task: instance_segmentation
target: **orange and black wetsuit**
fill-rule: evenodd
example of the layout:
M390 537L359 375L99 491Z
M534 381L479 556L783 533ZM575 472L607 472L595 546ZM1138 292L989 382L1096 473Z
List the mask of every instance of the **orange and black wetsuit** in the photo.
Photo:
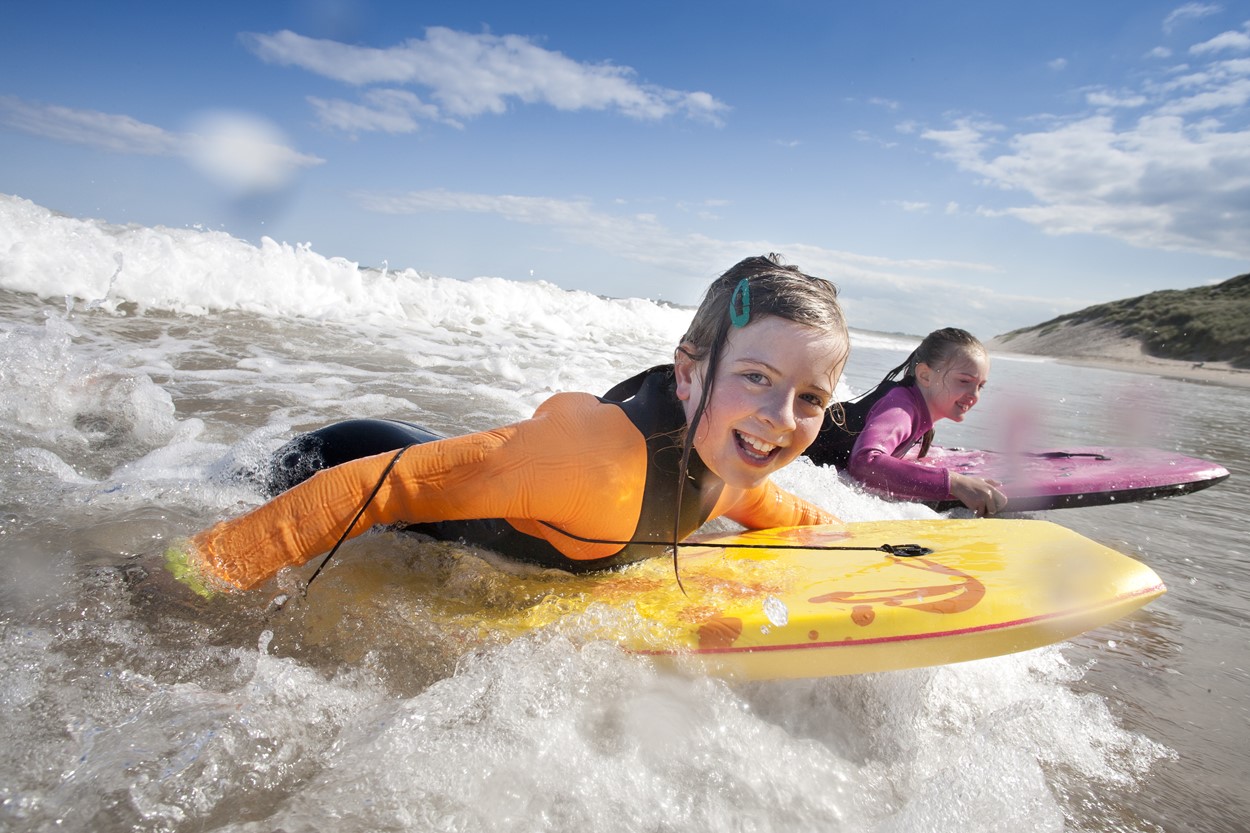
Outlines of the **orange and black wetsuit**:
M352 537L378 524L405 523L440 538L466 540L523 560L573 571L604 569L663 554L673 536L684 413L675 395L671 367L660 367L632 379L632 396L619 402L580 393L559 393L542 404L532 418L509 426L449 439L436 439L406 449L384 480L382 475L395 456L393 450L323 469L244 516L218 524L192 538L194 567L211 583L247 589L262 583L284 567L298 565L334 546L380 479L382 484L351 531ZM768 482L749 490L728 487L692 453L677 531L684 538L709 519L723 515L749 528L834 523L837 518Z

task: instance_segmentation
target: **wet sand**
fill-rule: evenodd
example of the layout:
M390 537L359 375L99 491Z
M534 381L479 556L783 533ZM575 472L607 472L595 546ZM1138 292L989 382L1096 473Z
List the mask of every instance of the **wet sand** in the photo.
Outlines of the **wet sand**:
M1196 382L1250 388L1250 370L1234 368L1228 362L1196 362L1157 358L1144 353L1138 340L1123 337L1111 330L1088 323L1055 328L1046 334L1026 333L1007 339L996 337L987 342L987 347L994 353L1045 356L1067 364L1088 366L1181 379Z

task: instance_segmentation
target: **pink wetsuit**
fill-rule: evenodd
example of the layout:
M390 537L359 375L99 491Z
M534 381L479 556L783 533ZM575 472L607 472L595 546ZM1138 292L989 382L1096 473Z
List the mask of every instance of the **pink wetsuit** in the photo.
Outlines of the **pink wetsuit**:
M922 393L913 385L901 385L888 392L869 410L864 428L858 437L851 455L848 470L851 476L877 491L899 498L928 501L940 501L950 497L949 471L902 459L918 440L934 426Z

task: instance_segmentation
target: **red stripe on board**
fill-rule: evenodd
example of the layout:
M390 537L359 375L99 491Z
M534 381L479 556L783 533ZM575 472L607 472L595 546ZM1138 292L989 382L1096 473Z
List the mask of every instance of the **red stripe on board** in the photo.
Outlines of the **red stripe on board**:
M1119 602L1156 592L1167 592L1163 582L1151 587L1115 597L1098 608L1087 608L1075 611L1071 610L1041 615L990 625L975 626L954 630L902 636L880 637L865 639L848 639L835 642L815 642L757 646L699 649L641 650L632 652L640 655L657 656L691 654L701 655L764 652L782 650L786 651L817 648L854 647L877 644L912 641L968 634L1008 628L1099 609Z

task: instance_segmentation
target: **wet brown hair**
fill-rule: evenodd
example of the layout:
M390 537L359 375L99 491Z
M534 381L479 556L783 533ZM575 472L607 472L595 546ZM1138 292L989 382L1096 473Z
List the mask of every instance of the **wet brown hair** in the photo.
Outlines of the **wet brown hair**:
M785 264L781 256L776 253L744 259L724 273L710 285L677 351L697 362L707 360L703 392L688 430L691 435L701 419L711 395L721 354L737 315L746 327L751 321L770 315L841 335L844 339L849 353L849 336L844 316L837 298L837 288L830 281L805 274L798 267ZM745 279L749 288L744 312L740 287Z

